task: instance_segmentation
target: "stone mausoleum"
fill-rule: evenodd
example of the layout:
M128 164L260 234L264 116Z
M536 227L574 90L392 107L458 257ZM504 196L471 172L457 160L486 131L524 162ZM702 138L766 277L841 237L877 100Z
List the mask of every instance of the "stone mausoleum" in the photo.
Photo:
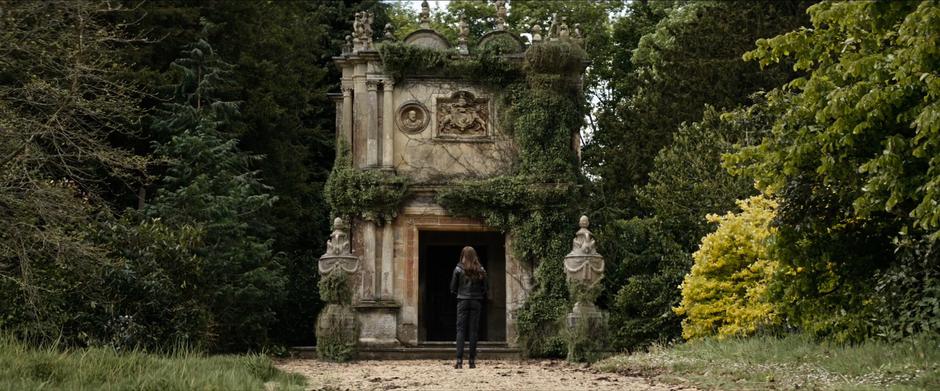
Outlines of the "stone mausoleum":
M490 277L490 289L481 319L480 340L496 345L515 346L517 332L514 312L524 304L533 282L531 266L520 264L508 250L512 238L476 219L453 216L435 202L434 194L456 178L486 178L504 172L516 157L513 142L501 126L499 108L494 99L496 92L459 75L411 76L396 79L386 71L373 37L371 14L361 12L354 23L354 34L348 37L345 51L333 60L342 71L341 94L333 94L336 105L337 145L348 146L354 169L381 170L410 178L409 196L391 222L370 220L348 215L352 254L360 261L353 278L353 303L361 323L360 347L414 347L455 340L456 299L449 291L449 280L463 245L474 246ZM505 7L497 1L497 19L492 31L470 42L467 25L462 21L456 45L430 27L426 2L421 13L421 28L401 39L404 44L450 51L457 57L484 46L498 38L516 47L504 56L520 61L531 41L570 36L576 40L581 32L556 20L542 38L541 27L524 36L508 31L505 26ZM578 149L577 129L572 129L572 148ZM386 41L395 39L390 26L385 26Z

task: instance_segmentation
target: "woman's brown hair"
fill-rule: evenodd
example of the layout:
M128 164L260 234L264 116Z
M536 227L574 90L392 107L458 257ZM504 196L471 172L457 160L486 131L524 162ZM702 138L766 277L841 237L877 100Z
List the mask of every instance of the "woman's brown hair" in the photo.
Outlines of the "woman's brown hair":
M481 280L485 278L486 274L479 261L476 253L473 247L467 246L462 249L459 263L465 274L470 278L474 280Z

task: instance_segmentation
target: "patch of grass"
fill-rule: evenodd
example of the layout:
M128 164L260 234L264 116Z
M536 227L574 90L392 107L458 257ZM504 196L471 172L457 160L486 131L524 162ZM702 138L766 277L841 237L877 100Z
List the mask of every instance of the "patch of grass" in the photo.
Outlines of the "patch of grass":
M107 348L64 350L53 348L31 348L8 337L0 337L0 390L86 390L90 389L133 390L302 390L306 382L301 375L285 373L277 369L269 358L261 355L230 355L210 356L189 352L162 355L150 354L137 351L120 352Z
M855 345L843 345L818 342L802 335L792 335L783 338L759 337L720 340L704 339L666 347L656 345L647 352L611 357L594 365L599 370L652 377L668 383L692 385L708 389L737 390L770 389L786 390L805 389L840 390L940 390L940 337L917 336L895 343L871 341Z

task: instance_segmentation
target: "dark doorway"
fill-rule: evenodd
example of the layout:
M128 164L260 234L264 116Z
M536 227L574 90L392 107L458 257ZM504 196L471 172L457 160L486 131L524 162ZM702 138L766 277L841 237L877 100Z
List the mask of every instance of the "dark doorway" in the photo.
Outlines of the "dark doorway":
M420 318L419 339L423 341L455 341L456 308L457 298L450 293L449 286L452 273L459 259L460 252L464 246L473 246L477 252L480 262L488 273L489 292L484 302L480 322L479 341L505 341L505 239L503 234L496 232L459 232L419 231L419 287L420 296L419 313Z

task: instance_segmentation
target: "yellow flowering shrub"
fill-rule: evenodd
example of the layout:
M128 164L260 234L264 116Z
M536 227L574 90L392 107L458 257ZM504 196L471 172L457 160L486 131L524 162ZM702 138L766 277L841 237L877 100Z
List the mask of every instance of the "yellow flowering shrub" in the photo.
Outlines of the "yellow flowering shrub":
M768 287L778 266L777 262L769 258L767 244L774 230L769 224L774 216L776 204L773 200L760 195L737 201L742 213L728 213L722 216L711 214L706 217L709 222L720 224L717 230L702 239L700 249L693 254L694 264L680 286L682 297L680 305L673 310L684 318L682 322L682 336L687 339L715 336L720 338L753 334L759 329L779 323L778 312L774 303L769 300Z

